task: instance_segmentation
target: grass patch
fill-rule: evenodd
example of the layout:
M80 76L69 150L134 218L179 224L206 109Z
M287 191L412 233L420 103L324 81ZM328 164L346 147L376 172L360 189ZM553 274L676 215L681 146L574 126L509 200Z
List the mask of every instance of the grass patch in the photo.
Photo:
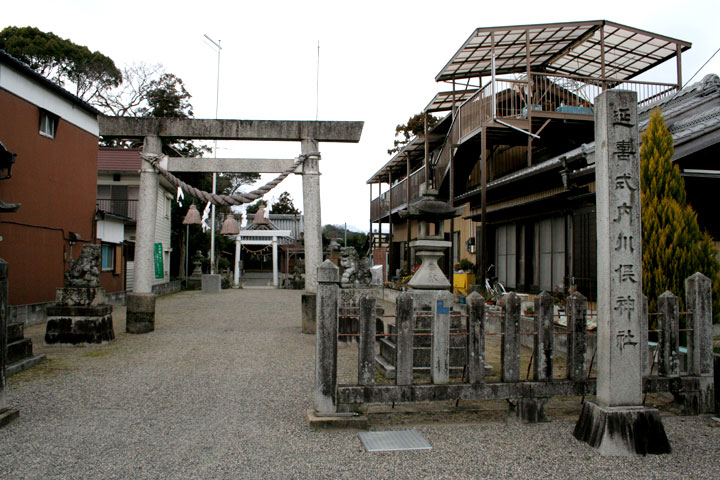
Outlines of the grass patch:
M85 357L100 357L111 354L111 350L107 349L103 349L101 350L95 350L86 352L82 355Z

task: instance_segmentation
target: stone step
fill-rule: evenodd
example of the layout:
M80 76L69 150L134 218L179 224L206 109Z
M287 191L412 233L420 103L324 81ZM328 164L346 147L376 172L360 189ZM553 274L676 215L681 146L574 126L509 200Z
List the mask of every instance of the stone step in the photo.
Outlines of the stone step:
M430 347L432 344L432 337L428 335L432 331L428 329L415 329L413 341L415 347ZM465 348L466 343L466 337L461 335L450 335L450 347ZM397 332L395 325L388 325L390 334L396 334ZM464 330L451 328L449 333L464 333ZM391 343L395 344L395 337L387 337ZM423 335L416 335L421 334Z
M7 375L10 376L30 368L40 363L45 360L46 356L45 354L37 354L31 356L12 363L7 366Z
M23 339L24 335L24 323L14 323L7 326L7 333L8 343Z
M383 374L386 379L395 379L395 368L394 364L389 362L385 359L378 355L375 356L376 363L376 368L378 372ZM422 377L421 376L427 377L430 376L430 367L416 367L413 368L414 376ZM449 373L451 378L460 378L463 374L463 366L450 366ZM494 373L494 369L492 365L485 364L485 376L492 376Z
M8 343L7 348L7 360L8 364L13 363L32 356L32 340L28 338Z
M431 363L431 347L422 347L414 346L413 360L415 367L429 367ZM395 361L395 344L388 341L386 337L380 340L380 356L388 362L394 365ZM461 366L465 364L465 346L460 347L450 347L450 366Z

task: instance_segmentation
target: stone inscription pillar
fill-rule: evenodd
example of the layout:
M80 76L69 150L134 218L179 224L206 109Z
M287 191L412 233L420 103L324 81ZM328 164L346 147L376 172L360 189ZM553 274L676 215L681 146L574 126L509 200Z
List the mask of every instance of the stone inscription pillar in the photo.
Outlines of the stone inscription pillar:
M639 139L637 121L637 96L635 92L619 90L605 91L595 99L595 133L596 165L598 317L597 340L597 392L596 403L586 402L575 430L575 436L599 449L602 455L626 455L670 452L670 447L657 410L642 407L642 379L640 318L642 314L642 264L640 198Z
M153 250L155 238L155 229L159 178L149 161L143 159L141 168L135 255L133 292L127 296L127 308L126 331L130 333L146 333L154 330L155 298L152 292L152 284L154 276L154 259ZM161 139L156 136L147 136L144 140L143 153L157 155L162 154L162 146Z

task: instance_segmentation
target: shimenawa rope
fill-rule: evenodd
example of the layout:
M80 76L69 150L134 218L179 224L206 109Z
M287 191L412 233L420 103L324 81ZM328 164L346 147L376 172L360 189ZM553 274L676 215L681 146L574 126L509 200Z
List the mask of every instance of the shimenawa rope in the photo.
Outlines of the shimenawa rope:
M215 194L203 191L191 186L177 178L173 174L159 166L159 160L165 157L165 155L151 154L141 153L141 157L149 162L158 173L164 177L173 185L180 188L185 192L204 202L209 202L217 206L239 205L252 202L262 197L280 183L288 176L295 171L297 167L305 161L308 157L319 156L319 153L301 154L291 167L284 171L274 179L258 189L251 192L232 195Z

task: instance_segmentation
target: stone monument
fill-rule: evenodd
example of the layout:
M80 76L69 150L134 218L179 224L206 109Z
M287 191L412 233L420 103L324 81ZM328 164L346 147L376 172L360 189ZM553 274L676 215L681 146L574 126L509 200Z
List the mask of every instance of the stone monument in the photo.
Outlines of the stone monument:
M47 322L45 338L46 344L65 344L100 343L114 339L114 333L112 321L112 306L106 304L105 290L99 286L99 267L101 256L101 245L83 245L80 257L76 260L70 260L70 266L65 274L65 280L66 286L56 289L56 304L47 308Z
M596 159L597 249L598 318L597 339L597 394L595 402L585 402L574 432L575 437L598 449L602 455L625 455L670 453L670 447L658 410L642 406L642 377L641 348L647 348L639 339L648 337L641 335L642 295L641 205L640 194L639 143L637 120L637 96L635 92L619 90L609 90L596 97L595 136Z

